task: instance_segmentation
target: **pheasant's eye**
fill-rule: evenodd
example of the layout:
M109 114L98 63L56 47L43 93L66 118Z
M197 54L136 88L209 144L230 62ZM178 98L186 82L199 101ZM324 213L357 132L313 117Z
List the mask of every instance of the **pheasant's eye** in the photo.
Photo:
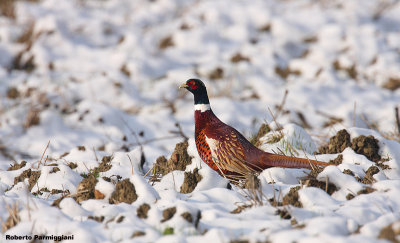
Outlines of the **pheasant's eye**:
M199 87L197 86L195 81L191 80L193 81L189 81L188 85L192 88L191 89L195 90L196 89Z

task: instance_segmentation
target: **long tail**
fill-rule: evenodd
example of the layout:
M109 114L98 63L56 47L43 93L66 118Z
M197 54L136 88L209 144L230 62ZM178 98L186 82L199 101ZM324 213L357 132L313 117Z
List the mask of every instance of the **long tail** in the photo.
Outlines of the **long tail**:
M333 165L335 164L331 163L324 162L308 159L293 157L286 156L282 155L273 154L265 152L261 157L259 161L259 166L264 169L266 168L273 167L294 168L303 168L312 169L319 166L323 166L324 167L329 165Z

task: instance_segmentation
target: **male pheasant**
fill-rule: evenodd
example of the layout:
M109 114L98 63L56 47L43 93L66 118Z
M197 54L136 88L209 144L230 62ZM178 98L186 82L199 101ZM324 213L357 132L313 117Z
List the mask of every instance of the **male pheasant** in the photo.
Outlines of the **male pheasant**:
M197 149L200 157L206 164L223 176L231 178L239 178L251 172L259 172L270 167L299 168L306 168L311 169L315 165L324 166L331 165L328 163L306 159L286 156L269 153L261 150L254 146L240 133L235 129L219 120L211 109L205 85L200 79L189 79L178 88L185 88L194 95L195 119L195 140Z

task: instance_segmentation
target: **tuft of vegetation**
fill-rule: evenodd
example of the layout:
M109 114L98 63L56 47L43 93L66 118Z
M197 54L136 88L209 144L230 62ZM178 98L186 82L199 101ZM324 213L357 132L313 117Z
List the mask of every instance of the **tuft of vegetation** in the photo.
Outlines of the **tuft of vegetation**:
M166 227L163 231L162 234L165 235L173 235L174 233L174 228L170 227Z
M260 142L259 139L271 131L271 129L268 124L264 123L260 125L260 127L257 133L258 134L253 135L250 140L250 143L257 147L260 146Z

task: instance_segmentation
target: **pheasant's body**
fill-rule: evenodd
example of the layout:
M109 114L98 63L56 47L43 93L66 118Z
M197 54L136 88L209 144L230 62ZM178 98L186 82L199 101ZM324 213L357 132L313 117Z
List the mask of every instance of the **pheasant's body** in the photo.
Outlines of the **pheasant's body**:
M210 107L206 90L204 85L200 80L194 79L190 79L182 86L186 88L195 95L195 139L198 152L202 160L213 169L222 175L242 175L254 171L258 172L270 167L301 168L312 168L313 165L326 166L330 164L318 161L273 154L261 150L254 146L241 134L235 129L222 122L215 116Z

